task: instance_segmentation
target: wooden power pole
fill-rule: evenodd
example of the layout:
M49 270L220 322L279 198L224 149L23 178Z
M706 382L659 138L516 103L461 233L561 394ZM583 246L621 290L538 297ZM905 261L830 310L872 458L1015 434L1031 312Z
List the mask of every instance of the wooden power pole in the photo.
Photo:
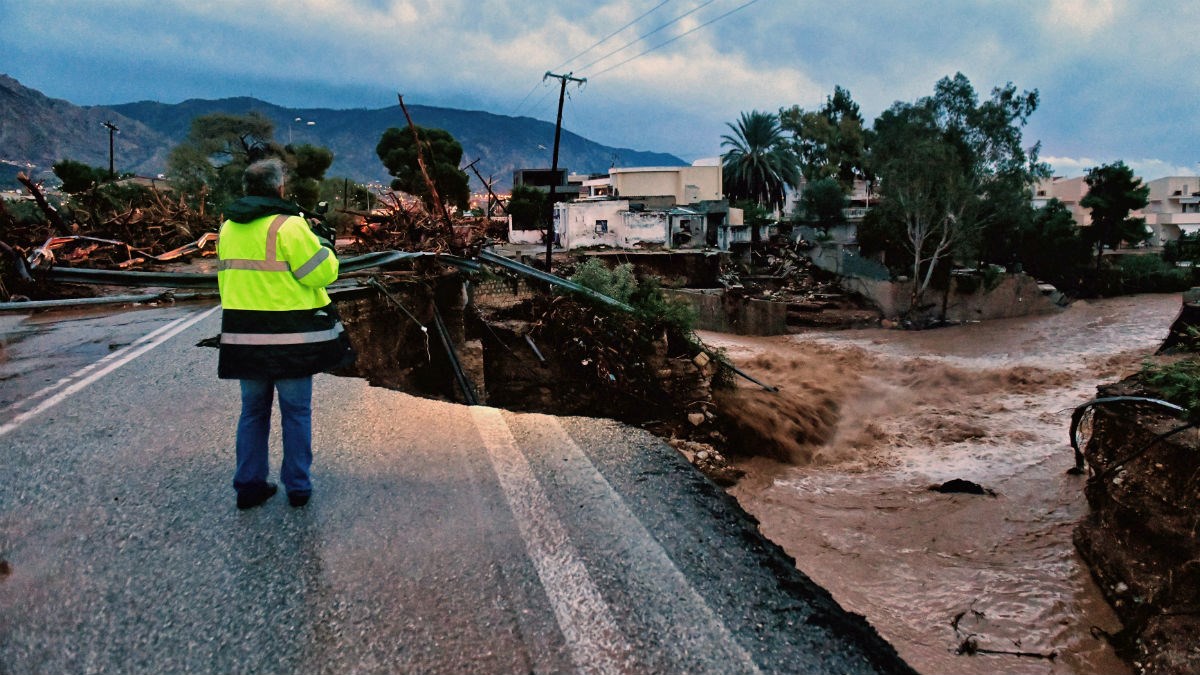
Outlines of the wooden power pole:
M546 250L545 265L547 273L551 273L552 253L554 238L554 218L558 163L563 109L566 84L571 81L581 84L586 83L586 78L578 78L572 77L573 73L561 74L555 74L547 71L544 76L543 81L551 77L560 79L560 91L552 155L551 180L549 195L551 214L546 237Z
M111 121L107 121L102 124L109 130L109 180L115 180L114 149L114 133L119 131L118 127L114 125Z

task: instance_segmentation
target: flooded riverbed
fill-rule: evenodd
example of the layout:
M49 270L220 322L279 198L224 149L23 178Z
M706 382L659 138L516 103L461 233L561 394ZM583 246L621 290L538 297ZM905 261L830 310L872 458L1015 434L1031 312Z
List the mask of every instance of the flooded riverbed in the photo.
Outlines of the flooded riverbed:
M863 614L921 673L1127 673L1100 634L1120 628L1071 543L1072 529L1084 511L1083 477L1065 474L1073 461L1067 434L1071 408L1095 395L1095 386L1136 372L1142 357L1156 350L1180 307L1179 295L1153 295L1078 303L1057 314L917 332L872 330L812 333L774 338L740 338L708 333L701 336L757 378L781 387L780 395L742 388L738 403L759 409L760 437L777 439L751 451L791 461L791 465L762 457L741 463L750 475L731 491L761 521L763 532L796 558L798 567L831 592L849 610ZM928 488L956 478L975 482L995 494L936 493Z

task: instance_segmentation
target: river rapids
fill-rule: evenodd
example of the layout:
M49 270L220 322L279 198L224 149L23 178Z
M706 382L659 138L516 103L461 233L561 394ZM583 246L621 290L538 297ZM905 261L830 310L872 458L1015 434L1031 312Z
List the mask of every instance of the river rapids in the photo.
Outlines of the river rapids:
M772 338L749 338L702 332L701 337L757 379L781 388L777 395L746 385L724 401L723 410L740 410L739 423L756 442L739 465L748 476L730 491L762 523L762 531L795 558L800 569L830 591L845 608L864 615L913 667L924 674L997 673L1129 673L1103 636L1120 628L1071 543L1072 529L1085 511L1084 478L1065 473L1074 464L1068 436L1071 409L1095 396L1096 385L1129 376L1160 345L1180 307L1179 295L1147 295L1075 303L1059 313L916 332L879 329L809 333ZM975 483L994 494L941 493L929 489L956 478Z

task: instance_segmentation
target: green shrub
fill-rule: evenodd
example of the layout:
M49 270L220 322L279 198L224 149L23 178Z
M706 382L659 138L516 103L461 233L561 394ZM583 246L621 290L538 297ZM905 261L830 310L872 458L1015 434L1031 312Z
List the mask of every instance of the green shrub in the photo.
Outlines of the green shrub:
M1177 268L1163 261L1160 257L1153 255L1123 255L1117 265L1121 275L1121 289L1123 293L1179 292L1190 288L1192 281L1191 270Z
M1155 364L1147 361L1143 363L1141 374L1145 384L1165 400L1185 408L1188 422L1200 424L1200 359L1190 358L1167 364Z
M611 270L603 262L596 258L589 258L577 266L575 273L568 279L575 283L629 305L631 297L638 287L638 282L633 271L633 265L629 263L620 264Z

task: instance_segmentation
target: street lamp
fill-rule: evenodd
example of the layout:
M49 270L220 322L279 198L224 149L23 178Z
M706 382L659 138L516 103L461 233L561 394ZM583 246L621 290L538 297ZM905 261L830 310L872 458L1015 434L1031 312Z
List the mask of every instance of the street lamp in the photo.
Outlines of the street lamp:
M295 117L292 122L288 127L289 133L289 145L293 144L293 129L296 123L304 122L305 125L311 127L316 125L316 122L311 120L306 121L301 117Z

